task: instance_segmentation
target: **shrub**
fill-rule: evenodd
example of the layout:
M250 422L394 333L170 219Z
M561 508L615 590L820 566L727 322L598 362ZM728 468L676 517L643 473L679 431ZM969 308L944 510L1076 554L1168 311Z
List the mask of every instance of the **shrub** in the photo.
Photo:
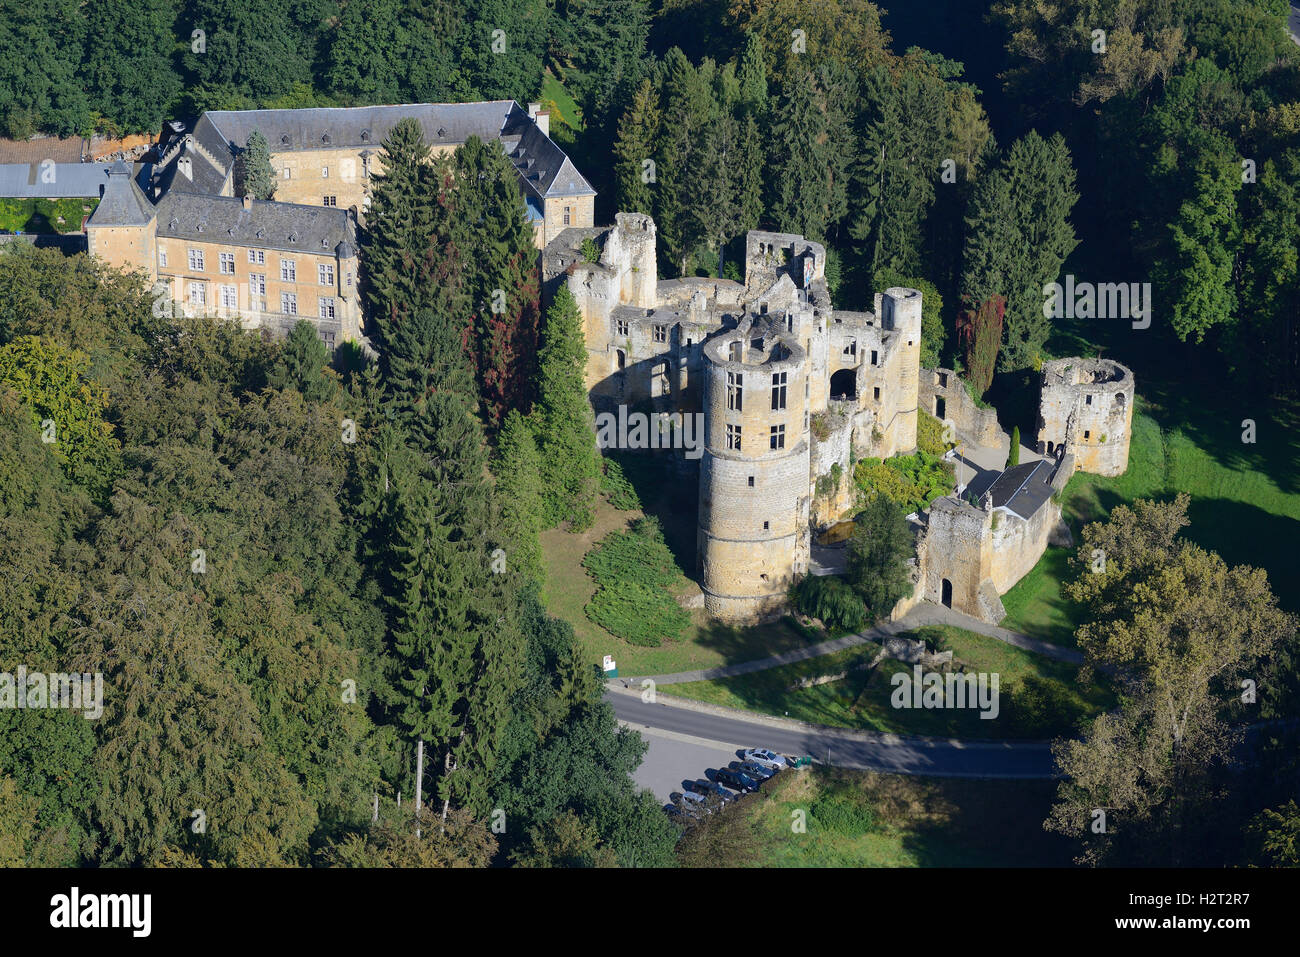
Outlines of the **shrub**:
M861 501L868 502L882 495L894 502L906 513L923 510L936 498L951 493L955 487L953 467L938 456L925 451L919 451L911 456L896 456L883 462L877 458L862 459L855 468L855 480L859 488Z
M601 484L601 488L614 508L627 511L641 509L642 504L633 485L628 479L622 466L617 461L608 458L604 460Z
M956 445L952 442L945 442L943 438L944 425L940 420L922 409L918 409L917 442L918 449L932 456L940 457L949 449Z
M1008 463L1008 467L1013 467L1020 464L1020 431L1018 426L1014 426L1011 435L1010 450Z
M856 632L866 624L867 610L863 601L845 581L833 576L818 576L808 575L792 588L792 602L801 613L821 620L830 631Z
M600 255L600 249L592 237L587 237L582 240L580 251L585 263L595 263L599 261Z
M587 554L582 563L597 583L597 590L584 610L588 618L617 637L636 645L657 646L665 639L677 639L690 622L689 614L679 606L667 589L681 580L681 574L665 541L659 522L651 516L635 520L627 531L614 531Z

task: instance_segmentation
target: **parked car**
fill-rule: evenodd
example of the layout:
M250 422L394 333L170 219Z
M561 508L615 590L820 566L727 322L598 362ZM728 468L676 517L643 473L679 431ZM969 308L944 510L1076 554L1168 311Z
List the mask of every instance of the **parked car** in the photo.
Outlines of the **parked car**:
M704 803L706 799L704 794L689 790L684 793L680 792L675 792L669 797L676 803L689 803L695 805L699 805Z
M745 773L731 768L721 768L716 773L718 781L737 791L743 792L756 791L760 785L756 779Z
M790 762L783 756L767 749L748 749L743 752L742 757L745 761L751 761L778 771L790 766Z
M706 796L713 795L723 802L734 800L736 796L716 782L705 779L700 779L692 782L683 782L684 788L698 795Z
M760 782L765 781L773 777L779 772L775 769L764 766L753 761L740 762L736 761L728 765L734 770L747 774Z

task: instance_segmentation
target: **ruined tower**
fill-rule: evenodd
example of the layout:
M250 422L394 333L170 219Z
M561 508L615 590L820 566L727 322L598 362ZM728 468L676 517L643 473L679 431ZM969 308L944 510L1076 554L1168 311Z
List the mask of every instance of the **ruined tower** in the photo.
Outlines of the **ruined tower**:
M1039 454L1055 455L1062 445L1074 459L1077 470L1108 476L1122 475L1127 469L1134 398L1134 376L1126 366L1109 359L1066 358L1043 363L1037 443Z
M700 473L699 550L706 610L724 620L747 620L782 607L793 578L807 571L809 552L809 445L805 413L806 353L780 315L744 317L737 326L710 339L704 347L704 390L705 444Z

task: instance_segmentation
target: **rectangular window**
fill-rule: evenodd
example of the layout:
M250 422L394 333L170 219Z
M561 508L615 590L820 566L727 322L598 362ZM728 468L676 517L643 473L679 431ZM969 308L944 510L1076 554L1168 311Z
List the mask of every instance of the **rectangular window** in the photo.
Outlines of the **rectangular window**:
M787 382L788 372L781 372L772 374L772 387L771 406L772 410L784 410L787 406Z
M335 276L334 271L334 266L329 264L318 264L318 281L320 285L330 286L334 285Z
M1086 430L1084 432L1084 438L1089 440L1090 436L1090 431Z
M350 270L346 276L346 287L351 288L353 284L353 274Z
M158 265L162 268L166 268L168 264L167 259L167 252L165 248L159 247L158 252Z
M290 168L286 166L283 169L283 178L288 181L291 177L291 173Z
M872 350L871 355L871 365L875 366L878 365L878 354L876 350Z
M322 166L321 174L322 178L329 178L329 168L326 164L326 166Z
M220 304L223 309L237 309L238 305L237 286L232 284L224 284L220 286Z
M331 331L322 331L320 334L321 339L328 349L332 351L335 347L335 334Z
M843 349L843 355L854 357L856 356L856 340L850 338Z
M337 207L337 199L336 195L325 195L323 198L323 205L327 207Z
M623 337L627 337L629 334L629 322L626 320L616 320L616 335Z
M204 271L204 253L202 249L190 248L188 251L188 266L191 271Z
M265 264L265 250L248 249L248 261L250 264L261 265Z
M873 391L873 397L875 401L879 402L880 398L880 388L876 387Z
M755 476L748 476L748 487L752 488L755 487Z
M727 424L726 429L727 446L728 450L737 451L741 451L741 428L739 425Z
M731 411L742 411L742 398L743 374L734 372L727 372L727 408Z
M320 297L318 300L318 314L321 319L335 319L335 299L332 297Z
M667 341L667 325L655 324L653 327L653 341L657 343L663 343Z
M206 284L201 282L190 282L188 285L188 297L191 305L200 306L206 305Z
M249 274L249 283L250 295L257 296L266 296L266 278L265 274Z
M571 218L570 213L571 207L565 206L563 209L563 225L568 226L571 222Z
M1090 394L1085 396L1085 405L1092 405L1092 397Z
M773 450L785 449L785 424L770 426L770 449Z
M297 306L296 294L285 292L281 294L281 306L280 311L285 314L296 315L298 311Z
M225 275L233 275L235 271L235 258L233 253L223 252L219 254L219 273Z
M280 277L281 281L296 282L296 262L292 260L286 260L282 259L280 263Z

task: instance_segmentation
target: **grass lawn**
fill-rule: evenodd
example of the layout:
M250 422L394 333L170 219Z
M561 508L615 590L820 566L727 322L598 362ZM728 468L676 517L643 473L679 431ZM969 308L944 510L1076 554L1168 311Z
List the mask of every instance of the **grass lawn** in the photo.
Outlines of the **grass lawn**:
M691 610L691 624L679 639L654 647L636 646L614 636L588 619L583 610L597 587L581 563L588 550L612 530L626 527L642 511L618 511L601 498L593 527L580 535L557 529L542 533L541 539L547 578L544 595L549 612L570 622L590 661L599 663L605 654L614 655L621 676L671 673L746 661L801 647L828 636L807 636L788 619L745 628L729 627L709 620L701 608ZM656 511L664 525L666 539L682 567L687 548L693 556L694 507L687 512ZM677 594L699 593L698 586L683 574Z
M1300 612L1300 570L1288 552L1300 529L1300 485L1295 464L1300 460L1300 418L1294 406L1278 401L1233 415L1217 412L1183 393L1163 394L1153 389L1154 399L1139 399L1134 418L1127 473L1114 479L1076 473L1065 489L1063 512L1077 538L1086 523L1103 519L1114 506L1141 498L1168 499L1185 490L1191 497L1186 538L1221 554L1229 564L1247 564L1265 568L1282 607ZM1072 644L1077 611L1060 595L1060 584L1067 571L1065 550L1050 549L1036 568L1002 598L1008 613L1001 625L1065 645ZM1241 420L1255 418L1258 438L1256 444L1243 444Z
M891 677L899 671L911 674L912 667L886 658L873 670L853 670L875 658L880 646L868 644L797 663L737 677L674 685L662 689L667 694L831 726L938 737L1007 739L1039 739L1073 731L1073 716L1091 716L1114 706L1115 698L1106 686L1095 684L1080 688L1076 682L1077 667L1030 653L992 638L948 626L922 628L910 636L940 641L968 671L999 674L999 713L997 718L983 720L975 710L894 708L891 702ZM1060 682L1061 697L1045 717L1032 715L1029 701L1017 708L1025 679L1032 677ZM847 671L847 677L806 688L792 688L798 681Z
M782 773L732 809L689 829L678 848L678 857L686 867L1049 867L1070 865L1073 848L1065 839L1042 830L1055 792L1055 783L1044 781L949 780L815 767L807 771ZM791 825L800 811L807 827L797 834Z

